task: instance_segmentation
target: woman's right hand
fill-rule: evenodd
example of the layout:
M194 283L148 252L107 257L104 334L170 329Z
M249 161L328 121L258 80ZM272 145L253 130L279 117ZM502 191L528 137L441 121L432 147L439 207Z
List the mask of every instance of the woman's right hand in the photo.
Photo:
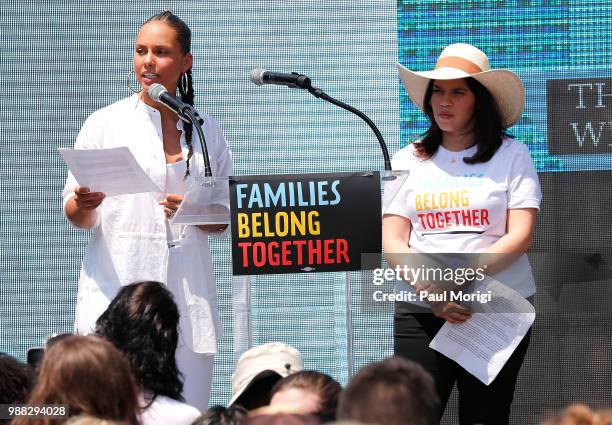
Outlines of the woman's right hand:
M67 201L64 207L65 213L69 221L74 225L78 227L88 229L95 226L97 214L96 213L96 209L103 201L105 197L105 194L101 192L91 192L89 188L77 186L74 190L74 196Z
M105 197L105 194L102 192L91 192L89 188L85 187L77 186L74 191L75 194L74 198L77 208L83 210L87 211L96 209L101 204Z

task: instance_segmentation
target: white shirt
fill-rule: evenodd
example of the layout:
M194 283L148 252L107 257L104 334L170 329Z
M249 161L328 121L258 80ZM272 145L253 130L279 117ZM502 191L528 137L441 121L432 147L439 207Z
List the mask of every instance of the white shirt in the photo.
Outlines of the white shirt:
M181 160L174 163L170 163L166 165L166 193L185 195L188 188L187 182L184 178L187 169L185 160ZM167 221L167 240L172 242L179 240L181 232L183 231L184 227L183 225L172 225Z
M142 425L191 425L195 419L201 416L201 412L196 408L190 405L162 395L156 397L152 404L140 414L140 418Z
M165 283L173 293L181 314L181 337L194 351L200 353L215 353L220 330L216 299L216 291L207 234L195 226L187 226L181 236L181 245L169 250L166 237L166 220L163 209L158 203L166 196L166 166L160 113L140 100L137 94L94 112L85 122L74 146L78 149L94 149L127 146L139 164L164 193L144 193L107 197L96 210L97 222L83 262L80 274L75 326L79 333L89 333L94 329L96 320L106 308L121 286L140 281L151 280ZM200 114L204 120L203 125L213 176L230 176L232 168L231 154L218 124L209 116ZM192 140L194 154L190 162L191 175L185 183L190 184L196 176L203 176L204 170L202 154L197 133L194 128ZM63 193L64 205L73 195L77 182L69 172ZM181 143L183 158L187 159L188 147L182 134ZM183 129L180 119L176 128Z
M406 217L411 221L412 227L409 244L413 251L427 253L477 253L485 251L506 233L507 209L539 208L541 196L539 181L527 146L512 139L505 139L500 147L490 160L484 163L466 164L462 159L473 155L476 151L476 146L457 152L450 151L441 146L430 160L416 158L414 145L410 145L397 152L393 157L392 166L394 170L409 170L410 174L404 184L397 192L392 200L387 199L388 207L384 213ZM535 284L526 255L522 255L510 266L493 277L516 290L524 296L535 294Z

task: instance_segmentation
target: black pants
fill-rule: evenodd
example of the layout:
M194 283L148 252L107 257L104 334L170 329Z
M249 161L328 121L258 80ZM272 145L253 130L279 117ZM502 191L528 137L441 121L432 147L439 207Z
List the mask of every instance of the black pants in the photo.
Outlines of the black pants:
M481 424L488 425L502 425L509 424L509 415L518 374L528 348L531 330L526 335L494 381L488 387L456 363L428 346L445 321L433 315L429 309L402 302L396 302L394 322L394 354L418 363L433 376L440 401L440 418L441 418L454 385L456 382L459 393L459 425Z

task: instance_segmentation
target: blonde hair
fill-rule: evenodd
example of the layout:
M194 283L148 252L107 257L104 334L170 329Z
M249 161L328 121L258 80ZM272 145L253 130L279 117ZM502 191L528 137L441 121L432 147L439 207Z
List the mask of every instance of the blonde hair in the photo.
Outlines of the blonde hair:
M612 425L612 409L594 410L583 404L572 404L566 408L555 417L541 424L544 425Z

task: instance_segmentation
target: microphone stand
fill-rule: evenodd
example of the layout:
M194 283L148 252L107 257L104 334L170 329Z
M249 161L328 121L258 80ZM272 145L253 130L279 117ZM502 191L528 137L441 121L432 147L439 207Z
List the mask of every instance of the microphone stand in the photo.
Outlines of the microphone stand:
M385 171L390 172L392 171L390 158L386 144L380 131L371 119L367 115L355 108L345 103L333 98L325 93L319 88L310 85L307 87L302 87L307 89L309 93L318 98L320 98L355 114L365 121L375 134L377 138L383 154L384 160Z
M212 177L212 174L206 141L205 139L203 130L201 124L201 120L193 108L189 107L188 108L184 108L181 112L187 117L196 129L199 137L201 147L204 160L205 170L205 177Z

